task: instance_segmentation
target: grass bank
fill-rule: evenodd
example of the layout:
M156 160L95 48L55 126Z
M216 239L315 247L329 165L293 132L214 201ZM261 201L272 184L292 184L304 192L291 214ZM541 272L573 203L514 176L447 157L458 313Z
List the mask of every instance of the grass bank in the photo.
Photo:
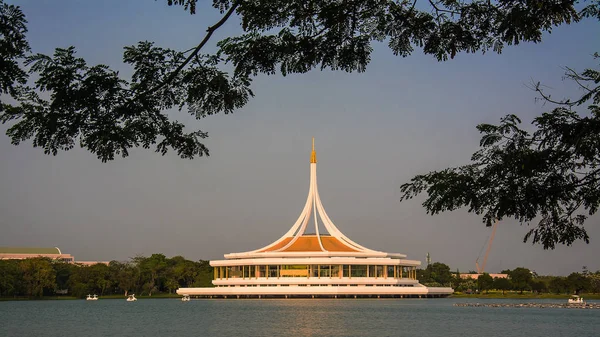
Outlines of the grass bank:
M41 300L84 300L86 297L62 296L48 296L36 297L19 296L15 297L0 297L0 301L18 301ZM155 294L151 296L140 296L136 295L136 298L141 299L158 299L177 298L181 298L181 296L176 294ZM123 295L106 295L98 297L101 299L126 299L127 297Z
M467 294L456 292L450 297L457 298L467 298L490 299L556 299L563 299L565 300L571 297L571 295L563 294L539 294L528 292L523 292L522 294L518 292L506 292L503 295L502 292L493 292L477 294ZM600 300L600 294L580 294L585 300Z

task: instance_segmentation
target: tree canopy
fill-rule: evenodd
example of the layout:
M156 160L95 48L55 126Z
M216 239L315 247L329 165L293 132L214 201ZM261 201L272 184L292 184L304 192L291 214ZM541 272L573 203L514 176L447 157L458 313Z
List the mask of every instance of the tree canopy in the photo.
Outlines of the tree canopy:
M26 38L27 20L20 8L0 0L0 121L11 124L6 133L15 145L28 141L48 154L69 150L78 144L106 162L118 156L127 157L131 148L142 147L164 154L174 150L182 159L210 155L203 141L209 134L202 130L187 131L186 125L169 117L167 111L174 109L185 110L198 119L218 113L228 114L244 106L253 97L252 82L257 75L305 73L317 68L363 73L370 62L374 44L385 43L393 54L406 57L418 49L440 61L451 59L462 53L489 52L501 53L505 46L528 42L541 42L543 35L558 26L577 22L584 18L600 19L600 1L554 0L348 0L334 1L212 0L212 9L221 13L221 18L209 26L196 45L186 50L176 50L159 46L147 41L124 47L123 60L134 71L128 79L106 65L91 65L77 55L75 47L57 48L51 56L32 52ZM477 129L482 133L481 150L475 153L470 164L417 176L401 187L403 201L424 192L429 195L423 205L430 214L464 207L482 216L485 224L511 217L528 224L536 220L537 224L524 238L552 249L557 243L570 245L577 240L590 241L583 225L587 216L595 214L600 204L600 182L599 153L600 145L599 72L590 68L581 72L568 68L567 76L585 92L579 99L556 101L542 91L539 83L533 85L543 99L559 106L534 120L535 131L531 133L520 127L521 120L515 115L504 117L499 125L480 124ZM242 34L212 42L213 33L234 16L241 22ZM167 0L168 6L179 6L191 14L205 10L197 0ZM216 43L216 53L205 53L207 43ZM579 109L587 104L587 112Z
M583 95L576 99L555 100L544 92L540 83L532 85L546 103L554 105L554 109L532 120L534 131L530 132L520 126L521 121L515 114L504 117L499 125L483 124L476 126L481 134L480 149L471 156L471 164L418 175L401 186L402 200L409 199L423 192L428 193L423 205L430 215L466 207L469 211L483 216L484 223L489 227L496 220L512 217L523 223L529 224L536 220L538 224L525 235L524 242L531 238L533 243L541 243L545 249L554 248L557 243L570 245L578 239L589 243L589 237L584 227L585 219L597 212L600 202L600 70L587 69L580 73L567 67L566 78L572 81L583 91ZM600 61L600 56L596 53L594 57Z
M201 142L208 134L201 130L187 132L183 123L170 119L166 112L170 109L184 109L198 119L218 113L230 113L246 104L253 95L250 85L257 74L277 74L304 73L316 68L364 72L370 61L374 43L384 42L395 55L408 56L417 48L441 61L451 58L462 52L501 52L505 45L514 45L524 42L540 42L544 33L559 25L579 21L582 17L598 15L599 4L595 0L578 13L575 8L576 0L474 0L470 1L448 0L409 1L405 0L283 1L213 0L212 7L222 13L221 19L209 26L195 47L183 51L160 47L146 41L124 48L123 61L134 69L131 78L124 78L106 65L90 65L77 55L74 47L56 49L53 55L31 54L26 39L26 18L17 5L9 5L0 0L1 65L0 86L2 93L10 95L16 103L0 103L0 121L12 124L7 133L14 145L32 139L34 147L41 147L48 155L71 149L78 143L103 161L113 160L117 156L127 157L132 147L152 148L163 155L173 149L181 158L192 158L209 154L209 149ZM229 37L217 42L218 50L212 54L202 53L213 33L234 16L238 16L244 34ZM182 7L191 14L204 9L197 0L167 0L168 5ZM28 74L36 79L28 83Z
M131 292L141 295L151 296L157 293L174 293L179 287L212 287L213 270L208 261L203 260L195 261L188 260L180 256L169 258L162 254L153 254L149 257L138 256L126 262L111 261L108 265L101 263L88 266L63 262L46 258L31 258L20 260L0 260L0 297L13 297L20 296L37 297L60 294L78 297L84 297L88 294L109 295L126 295Z

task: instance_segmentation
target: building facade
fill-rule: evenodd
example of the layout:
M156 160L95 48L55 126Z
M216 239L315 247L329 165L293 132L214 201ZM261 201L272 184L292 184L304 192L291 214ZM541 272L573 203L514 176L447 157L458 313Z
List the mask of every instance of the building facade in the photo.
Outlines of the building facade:
M108 265L109 262L105 261L75 261L74 255L63 253L58 247L44 248L18 247L0 247L0 260L15 259L22 259L43 257L68 263L73 263L87 266L100 263Z
M213 288L179 288L177 294L196 297L215 298L322 297L443 297L451 294L454 289L443 287L432 288L421 285L416 278L416 268L421 265L420 261L408 260L404 254L381 252L364 247L344 235L333 223L325 211L318 192L316 171L317 161L313 138L313 147L310 163L310 180L308 197L300 216L288 232L271 244L254 251L226 254L224 260L209 261L214 268ZM308 232L309 222L314 226L314 232Z

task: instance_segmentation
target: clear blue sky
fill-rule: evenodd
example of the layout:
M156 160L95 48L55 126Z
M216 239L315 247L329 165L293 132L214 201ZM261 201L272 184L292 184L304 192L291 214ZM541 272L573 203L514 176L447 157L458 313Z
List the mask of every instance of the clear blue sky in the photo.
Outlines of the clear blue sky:
M104 164L80 148L51 158L29 144L13 147L4 133L6 126L0 127L0 246L56 246L82 260L125 260L136 255L162 252L168 256L181 255L191 259L216 259L227 253L254 249L269 243L287 231L301 211L308 191L309 161L311 136L316 138L320 195L331 220L350 238L372 249L402 253L424 262L427 251L433 259L464 271L475 268L474 262L490 231L477 216L463 211L427 216L418 199L399 204L399 186L416 174L466 163L477 147L479 136L474 125L486 122L496 122L507 113L517 113L528 124L534 116L551 108L536 102L534 93L525 86L533 79L547 84L556 96L578 94L574 87L562 81L563 65L579 69L596 66L591 55L600 48L599 22L590 21L558 28L544 37L544 43L507 46L503 54L460 54L453 60L441 63L417 50L408 58L396 57L383 45L376 45L368 71L360 75L318 70L304 75L259 77L252 87L257 96L245 107L230 115L216 115L197 122L184 112L173 113L173 117L208 132L211 157L184 161L171 154L163 157L147 150L134 150L129 158ZM159 46L185 50L199 43L206 28L218 20L219 12L203 4L193 17L178 7L168 7L165 1L63 1L29 0L19 2L29 21L29 41L34 52L51 53L55 47L76 46L79 55L91 64L104 63L127 74L131 70L122 64L122 47L143 40L155 41ZM595 216L586 225L593 242L544 252L541 247L521 243L527 229L508 219L500 224L488 263L490 273L523 265L543 274L567 274L586 265L593 270L600 270L600 218ZM220 29L212 42L241 31L237 19Z

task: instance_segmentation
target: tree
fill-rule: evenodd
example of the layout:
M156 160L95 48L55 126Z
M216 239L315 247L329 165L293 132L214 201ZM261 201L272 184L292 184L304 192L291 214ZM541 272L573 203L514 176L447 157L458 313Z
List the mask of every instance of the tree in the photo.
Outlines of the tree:
M173 149L181 158L192 158L210 154L201 141L208 134L201 130L186 132L182 123L169 119L165 111L172 108L185 109L197 119L219 113L230 113L246 104L253 95L250 85L257 75L304 73L316 68L364 72L370 60L374 42L386 42L394 55L408 56L417 48L441 61L451 58L462 52L501 52L504 46L526 42L540 42L543 34L560 25L579 21L583 17L598 16L600 5L595 0L578 13L574 7L576 0L488 1L431 0L417 4L417 0L273 1L213 0L212 6L223 14L222 18L207 29L206 33L196 46L185 51L161 48L148 41L124 48L124 62L134 68L132 78L123 78L105 65L89 65L76 55L74 47L56 50L52 56L39 54L27 55L25 17L18 7L5 4L0 0L3 10L2 43L11 47L14 52L3 54L2 61L13 66L8 68L0 67L3 91L14 98L15 104L2 103L0 121L13 123L7 132L14 145L33 138L33 146L42 148L48 155L71 149L78 143L103 161L113 160L118 155L126 157L132 147L153 148L162 155ZM227 37L217 43L218 50L213 54L201 53L215 31L237 14L241 22L243 35ZM193 15L199 0L167 0L167 4L182 6ZM35 80L32 86L27 86L24 70L18 67L21 60Z
M456 290L468 293L471 293L477 286L477 285L473 279L469 278L462 281L459 286Z
M20 269L19 262L16 260L0 260L0 296L13 296L18 294L21 290L19 286L22 282L22 273Z
M553 293L557 294L566 293L568 292L568 285L565 277L552 277L548 285L548 290Z
M51 260L47 258L29 258L20 261L20 268L23 274L23 278L26 294L29 296L39 297L43 296L45 290L54 290L56 287L56 273L52 267Z
M71 276L75 271L73 270L78 267L72 264L60 261L53 261L52 265L56 275L56 283L57 289L61 290L65 290L69 288L69 280Z
M194 282L193 286L198 287L213 287L212 281L213 277L213 267L210 265L208 260L200 260L196 263L198 267L198 272Z
M532 279L532 275L529 269L521 267L518 267L511 271L509 275L513 286L513 289L518 290L522 293L525 290L529 288L529 285Z
M600 271L598 271L592 274L591 272L589 276L590 288L590 292L593 293L600 293Z
M483 273L483 274L479 276L477 280L478 288L480 292L485 291L488 293L488 290L492 288L494 283L494 281L492 277L487 273Z
M9 5L0 0L0 94L8 94L12 96L17 95L17 86L26 84L27 78L27 73L19 65L19 60L22 60L30 50L26 37L27 30L25 16L18 6ZM3 108L0 104L0 114Z
M452 275L449 266L443 263L438 262L434 262L433 264L428 265L426 269L430 271L431 279L436 282L442 285L448 285L452 279Z
M580 292L590 288L590 280L582 274L580 273L571 273L566 279L569 290L575 293L575 294L579 294Z
M463 281L460 275L459 269L457 267L456 273L455 273L453 278L452 279L452 285L454 289L458 289Z
M493 287L498 290L502 290L502 294L504 295L506 290L508 290L512 289L512 285L511 281L507 278L503 278L497 277L493 279Z
M542 293L547 291L547 286L545 282L541 280L537 280L533 279L530 283L530 287L532 291L538 293Z
M504 117L499 125L481 124L476 127L483 135L480 142L481 149L474 153L470 164L415 176L410 182L402 185L402 200L409 199L423 192L429 194L422 206L431 214L467 207L469 211L483 216L483 222L489 227L495 221L510 217L517 219L520 223L530 225L533 220L540 217L537 226L529 230L523 239L525 243L531 238L533 243L542 244L544 249L554 249L557 243L569 245L579 239L589 244L589 237L583 225L587 217L595 214L600 206L600 124L600 71L591 68L579 73L570 68L566 68L566 78L573 81L584 93L576 100L554 100L542 90L540 83L534 84L532 88L538 92L544 102L556 105L554 109L534 119L533 124L535 131L531 133L519 127L521 121L515 114ZM587 104L587 112L578 109ZM596 52L595 58L600 61L600 55Z
M153 254L149 257L137 256L134 260L141 272L141 277L144 279L143 284L143 290L147 292L151 296L153 292L160 290L160 285L159 279L164 279L163 273L166 269L167 265L167 258L162 254Z

